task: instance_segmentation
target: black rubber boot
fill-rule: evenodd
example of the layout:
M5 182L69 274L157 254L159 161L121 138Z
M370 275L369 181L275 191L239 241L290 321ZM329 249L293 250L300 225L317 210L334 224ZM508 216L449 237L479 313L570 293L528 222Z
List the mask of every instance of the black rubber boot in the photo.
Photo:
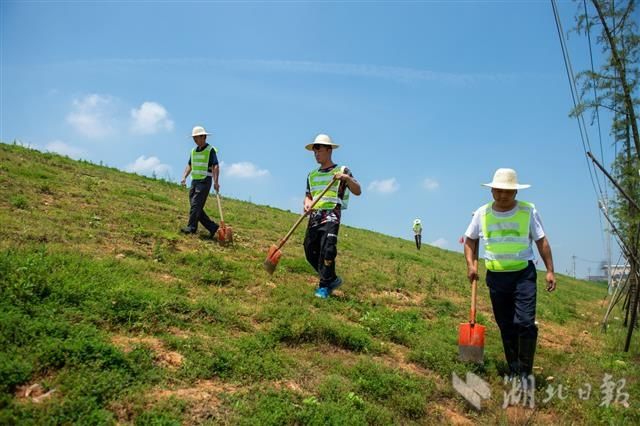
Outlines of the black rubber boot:
M518 357L520 369L519 375L520 374L523 390L533 390L534 385L533 376L533 364L537 341L537 339L523 338L519 338L519 352Z
M509 371L508 375L510 380L519 376L520 370L519 362L518 357L518 339L503 339L503 344L505 356Z

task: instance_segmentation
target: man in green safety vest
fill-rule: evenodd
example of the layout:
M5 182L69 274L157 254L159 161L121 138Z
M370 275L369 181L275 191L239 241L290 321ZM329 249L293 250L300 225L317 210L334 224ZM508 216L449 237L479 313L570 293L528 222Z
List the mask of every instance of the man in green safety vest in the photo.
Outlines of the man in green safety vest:
M313 151L315 159L320 167L311 171L307 177L304 210L309 216L309 220L304 242L304 248L306 259L317 272L320 280L315 295L321 298L327 298L338 287L342 284L342 279L335 274L335 262L337 254L337 240L342 210L347 209L350 192L357 196L361 194L361 186L346 166L338 166L332 160L332 152L340 146L333 143L329 135L319 134L312 143L306 145L307 150ZM330 188L315 205L311 208L314 199L321 194L330 182L334 182Z
M536 303L536 284L537 274L534 262L535 256L531 245L534 240L546 268L546 291L555 291L556 283L551 248L544 231L540 217L534 205L527 202L516 200L517 189L527 189L530 185L519 184L515 170L506 168L496 170L492 183L482 185L490 187L494 201L483 206L475 211L471 222L465 233L465 243L464 250L467 267L467 275L470 282L478 278L478 241L482 238L485 248L486 278L495 318L500 330L511 383L517 383L524 391L533 392L535 383L532 373L533 363L538 332L535 319Z
M421 246L421 237L422 227L421 220L417 218L416 218L413 223L414 238L415 240L417 249L420 250Z
M219 226L214 221L209 218L204 209L212 184L217 193L219 190L219 166L216 152L218 151L206 142L208 134L202 126L195 126L192 131L192 137L197 146L192 149L188 163L183 173L181 185L185 187L187 177L191 174L192 181L189 193L190 209L188 225L180 230L182 233L189 234L195 233L199 222L210 232L211 238L214 238Z

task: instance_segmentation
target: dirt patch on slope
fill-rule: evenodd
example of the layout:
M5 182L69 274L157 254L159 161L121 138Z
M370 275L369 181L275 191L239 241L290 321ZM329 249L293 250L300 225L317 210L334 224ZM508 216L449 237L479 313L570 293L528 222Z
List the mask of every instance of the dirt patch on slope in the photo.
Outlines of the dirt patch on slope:
M184 358L180 353L166 349L162 341L154 337L132 337L117 335L112 337L111 342L116 346L122 349L125 353L133 350L135 346L143 345L151 349L154 353L154 358L157 363L165 368L176 369L182 365Z

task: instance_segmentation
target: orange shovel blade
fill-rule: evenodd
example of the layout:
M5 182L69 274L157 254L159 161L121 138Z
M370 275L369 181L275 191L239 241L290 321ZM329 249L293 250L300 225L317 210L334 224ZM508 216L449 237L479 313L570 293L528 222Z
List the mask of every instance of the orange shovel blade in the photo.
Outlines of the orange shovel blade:
M482 363L483 361L485 327L476 323L474 324L467 322L465 323L461 323L459 327L459 337L458 341L459 345L459 360L464 361Z
M233 241L233 236L232 227L228 226L226 226L225 229L225 241L229 243L232 243Z
M226 225L223 223L221 223L217 232L217 238L220 243L229 243L233 242L233 238L232 229L231 227Z
M263 264L264 268L269 274L273 274L278 263L283 253L273 244L269 249L267 256Z
M226 227L222 224L221 224L218 229L217 232L217 238L220 243L223 243L225 240L225 235Z

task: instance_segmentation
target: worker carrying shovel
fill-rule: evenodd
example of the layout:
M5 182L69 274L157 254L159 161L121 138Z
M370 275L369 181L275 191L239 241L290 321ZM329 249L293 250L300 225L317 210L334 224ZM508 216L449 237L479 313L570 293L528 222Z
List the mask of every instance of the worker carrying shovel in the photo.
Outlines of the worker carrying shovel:
M414 240L415 239L417 249L420 250L421 246L421 239L422 227L421 220L417 218L413 221Z
M333 143L330 137L323 134L318 134L313 143L305 145L307 150L313 151L315 159L320 166L309 173L307 179L306 195L304 201L304 212L310 216L304 242L304 249L307 260L318 273L320 279L318 288L315 292L316 297L327 298L338 287L342 284L342 279L336 275L335 266L337 251L338 234L342 210L347 209L350 192L357 196L361 195L361 186L346 166L337 166L332 160L332 152L340 146ZM330 187L314 205L315 198L321 194L332 181Z
M465 233L465 243L464 250L467 266L467 274L469 281L473 283L478 277L477 252L479 238L483 240L485 247L485 263L487 271L486 279L495 318L500 330L511 383L517 383L526 391L532 392L534 383L532 373L538 330L535 323L536 301L536 269L533 262L535 258L532 246L534 240L546 267L546 291L555 291L556 285L551 248L544 231L540 217L534 205L527 202L516 200L517 191L531 186L518 183L516 170L501 167L495 172L492 183L482 185L490 187L494 201L477 209Z
M215 148L206 142L208 134L202 126L195 126L192 130L192 137L196 145L191 152L188 163L184 170L181 182L181 186L186 186L186 178L191 174L192 181L189 193L190 209L188 225L180 230L182 233L189 234L195 233L199 222L209 231L212 239L214 239L219 227L215 222L211 220L205 212L204 207L213 183L214 191L219 192L219 166Z

